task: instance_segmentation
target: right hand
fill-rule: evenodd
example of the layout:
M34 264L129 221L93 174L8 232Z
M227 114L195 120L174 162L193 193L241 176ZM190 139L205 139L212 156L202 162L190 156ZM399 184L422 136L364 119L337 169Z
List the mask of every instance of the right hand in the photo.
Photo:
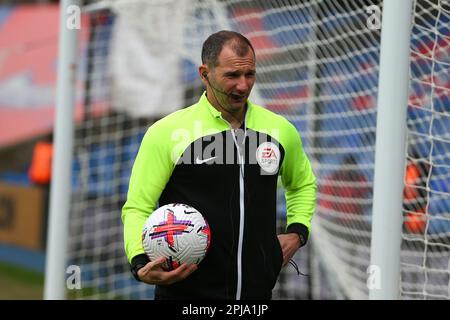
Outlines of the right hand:
M165 257L161 257L157 259L148 263L143 267L138 270L138 275L141 281L148 284L165 285L169 285L184 279L197 269L197 264L182 264L177 268L173 270L169 271L164 270L162 267L165 261Z

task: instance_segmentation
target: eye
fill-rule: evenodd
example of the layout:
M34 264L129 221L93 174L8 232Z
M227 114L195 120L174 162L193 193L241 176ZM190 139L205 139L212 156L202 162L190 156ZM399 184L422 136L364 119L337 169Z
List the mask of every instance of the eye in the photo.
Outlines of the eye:
M231 74L226 74L226 77L230 79L233 79L239 77L239 75L235 73L229 73Z

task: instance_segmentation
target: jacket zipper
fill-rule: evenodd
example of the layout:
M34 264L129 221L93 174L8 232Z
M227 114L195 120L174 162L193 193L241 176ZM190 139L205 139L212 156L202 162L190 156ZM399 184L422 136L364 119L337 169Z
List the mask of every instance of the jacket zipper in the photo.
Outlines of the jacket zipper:
M238 147L238 154L240 161L240 176L239 180L240 192L240 215L239 238L238 242L237 265L238 270L237 277L237 283L236 300L240 300L241 296L242 280L242 248L243 244L244 226L244 216L245 211L244 202L244 158L241 154Z
M242 280L242 250L243 244L245 208L244 195L244 157L241 153L241 150L238 143L233 129L230 123L228 123L225 119L221 118L229 125L238 154L240 170L239 171L240 204L240 213L239 236L238 242L237 263L237 279L236 300L241 300ZM245 148L246 133L247 129L246 127L248 112L246 112L244 122L244 136L242 144L243 148Z

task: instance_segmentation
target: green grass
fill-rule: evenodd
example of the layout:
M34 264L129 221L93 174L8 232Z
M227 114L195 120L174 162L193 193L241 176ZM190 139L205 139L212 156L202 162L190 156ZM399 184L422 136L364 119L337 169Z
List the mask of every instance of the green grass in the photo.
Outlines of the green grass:
M107 300L125 300L125 298L121 296L117 295L113 297L110 296L105 292L91 288L83 288L79 290L67 290L67 299L71 300L80 299L93 299L94 296L96 298L94 299Z
M27 270L16 266L4 263L0 263L0 300L43 300L44 274ZM67 290L67 294L66 298L70 300L75 299L84 299L82 298L92 299L92 295L97 299L111 299L111 297L104 292L87 287L80 290ZM126 299L121 296L116 296L112 299L119 300Z
M44 274L27 270L16 266L4 263L0 263L0 300L40 300L43 298Z

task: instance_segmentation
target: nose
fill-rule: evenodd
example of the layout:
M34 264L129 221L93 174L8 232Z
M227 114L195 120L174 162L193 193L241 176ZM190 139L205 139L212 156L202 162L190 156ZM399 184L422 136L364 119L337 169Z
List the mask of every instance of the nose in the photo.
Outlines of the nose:
M239 77L238 81L237 79L236 89L240 94L245 93L247 93L250 87L250 83L249 85L248 80L244 75L240 77Z

